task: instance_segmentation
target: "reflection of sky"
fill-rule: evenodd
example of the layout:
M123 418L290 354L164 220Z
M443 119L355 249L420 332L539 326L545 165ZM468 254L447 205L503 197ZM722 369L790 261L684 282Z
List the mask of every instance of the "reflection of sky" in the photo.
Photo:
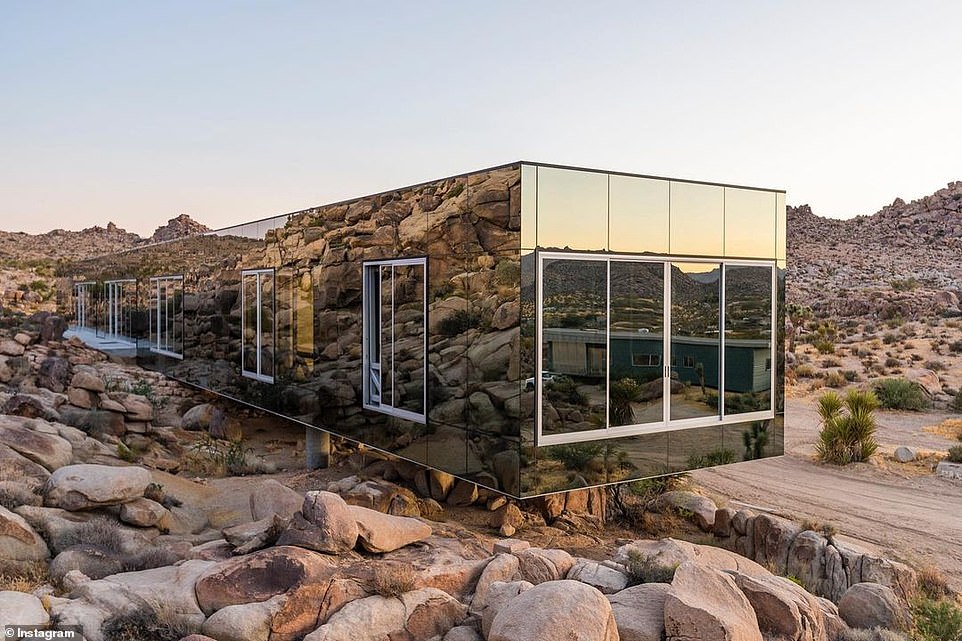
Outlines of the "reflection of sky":
M607 250L617 252L756 258L776 258L776 205L785 201L774 192L693 183L544 167L525 167L522 188L522 244L528 248L536 242L539 247L588 251Z

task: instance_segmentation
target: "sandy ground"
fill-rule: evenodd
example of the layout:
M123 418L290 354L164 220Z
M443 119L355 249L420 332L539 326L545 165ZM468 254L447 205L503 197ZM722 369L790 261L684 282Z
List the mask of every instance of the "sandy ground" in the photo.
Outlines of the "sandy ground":
M937 477L927 464L901 465L887 455L900 445L932 450L945 450L958 442L923 429L959 415L884 411L878 412L881 451L876 462L840 467L815 463L812 458L813 446L819 428L814 395L789 399L786 408L786 455L778 458L744 463L695 472L694 480L709 492L729 498L732 507L738 508L742 503L764 508L799 521L808 518L823 524L833 524L843 537L865 547L917 566L931 565L940 569L955 590L962 590L962 481L950 481Z

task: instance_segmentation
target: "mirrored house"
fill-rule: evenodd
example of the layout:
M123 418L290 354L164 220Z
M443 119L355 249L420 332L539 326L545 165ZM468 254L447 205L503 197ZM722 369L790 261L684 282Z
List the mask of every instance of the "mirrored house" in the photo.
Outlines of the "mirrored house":
M781 191L520 162L292 213L77 264L72 311L75 328L135 349L137 361L168 376L519 498L783 454L783 278L785 263L785 197Z

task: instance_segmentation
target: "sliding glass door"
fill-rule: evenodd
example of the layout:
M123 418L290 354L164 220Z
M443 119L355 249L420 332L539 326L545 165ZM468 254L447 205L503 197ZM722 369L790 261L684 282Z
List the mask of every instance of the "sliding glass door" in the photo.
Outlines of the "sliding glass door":
M774 265L766 261L682 260L636 256L539 252L538 265L540 292L538 303L538 443L544 445L760 419L772 418Z

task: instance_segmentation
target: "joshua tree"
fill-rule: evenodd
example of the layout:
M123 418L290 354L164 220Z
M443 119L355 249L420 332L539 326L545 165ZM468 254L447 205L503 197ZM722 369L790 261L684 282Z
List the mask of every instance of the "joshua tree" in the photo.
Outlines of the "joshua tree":
M752 423L750 430L743 432L743 441L745 448L745 460L754 460L762 457L764 448L768 443L769 439L769 435L766 424L763 420Z
M626 377L612 383L609 392L611 419L613 425L628 425L634 423L634 412L632 404L641 401L641 387L635 379Z

